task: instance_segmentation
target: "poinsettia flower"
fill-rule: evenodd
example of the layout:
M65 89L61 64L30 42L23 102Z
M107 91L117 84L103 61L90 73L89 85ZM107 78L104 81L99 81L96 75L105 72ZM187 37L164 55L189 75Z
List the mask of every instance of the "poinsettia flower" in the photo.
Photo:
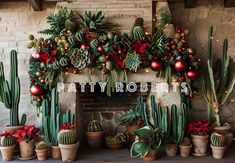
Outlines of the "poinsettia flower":
M188 124L186 130L187 134L202 135L204 135L202 136L208 135L213 132L213 127L211 123L207 122L198 121L196 122L192 122Z
M149 44L147 43L143 43L139 40L138 40L134 41L134 42L131 47L132 47L132 48L136 53L141 54L147 54L148 52Z
M72 129L76 126L73 124L62 124L60 128L60 130L64 130L69 129L67 130Z
M38 140L40 135L39 134L39 128L38 128L33 125L28 125L30 126L26 126L22 129L17 130L15 134L13 134L13 137L17 138L17 142L19 142L24 141L29 142L33 140Z

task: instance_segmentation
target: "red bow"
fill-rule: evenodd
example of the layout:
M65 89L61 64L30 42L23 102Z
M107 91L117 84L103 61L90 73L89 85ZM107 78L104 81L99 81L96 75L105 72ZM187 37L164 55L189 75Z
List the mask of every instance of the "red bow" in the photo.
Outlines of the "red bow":
M40 58L42 59L39 59L45 63L45 64L49 64L51 62L55 62L56 60L55 56L57 52L56 50L52 50L51 52L50 50L50 54L48 51L46 51L42 53L41 52Z

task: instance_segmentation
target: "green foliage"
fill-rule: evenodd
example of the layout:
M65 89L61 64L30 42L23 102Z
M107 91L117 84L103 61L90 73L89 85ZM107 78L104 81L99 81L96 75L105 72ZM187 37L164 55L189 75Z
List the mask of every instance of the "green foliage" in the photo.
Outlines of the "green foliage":
M76 69L81 70L86 67L89 63L90 62L89 57L90 55L87 49L85 49L79 48L81 49L75 48L73 51L72 55L70 56L71 62L75 68L78 68Z
M10 70L9 81L5 80L4 69L3 62L0 62L0 102L4 103L5 107L9 109L10 109L10 126L15 126L24 125L26 121L26 116L24 113L20 122L19 120L19 112L20 92L20 80L18 76L18 71L17 52L14 50L13 49L10 53Z
M171 14L169 8L165 7L165 8L160 9L158 13L159 16L160 14L160 18L157 22L157 25L156 26L158 30L158 31L162 31L166 26L167 24L171 24L172 23L172 19Z
M67 145L72 144L73 144L77 143L77 139L76 132L73 130L61 130L58 135L58 143L61 144Z
M224 145L225 140L225 136L215 132L213 133L212 133L210 138L211 144L212 146L219 147L223 147Z
M39 150L43 150L47 149L47 143L44 141L40 141L36 143L36 149Z
M139 55L135 52L131 53L128 53L128 54L124 61L125 63L125 67L129 69L131 71L137 72L137 70L140 66L141 61L139 60L138 56Z
M165 132L158 128L154 128L150 126L145 126L135 131L135 133L137 136L137 137L136 141L132 144L130 152L131 152L131 157L138 157L142 158L146 156L150 150L154 149L159 150L160 147L164 145L164 140L166 137L166 136Z
M61 112L59 101L59 96L56 87L52 89L51 94L51 102L49 106L49 101L48 99L44 99L42 103L42 131L45 137L45 139L48 143L52 143L54 145L58 145L58 140L57 142L58 135L60 128L61 124L75 124L75 114L72 114L71 116L70 110L67 110L63 115Z
M0 145L0 146L7 147L7 146L11 146L15 144L16 140L14 137L10 136L5 136L1 137L1 138L0 142L1 140Z
M103 131L103 130L102 126L100 122L96 120L91 121L88 125L87 130L89 132L99 132Z
M134 40L139 40L143 41L147 38L146 37L144 30L141 26L135 26L133 29L133 40L136 41Z
M57 12L59 13L49 15L47 18L47 22L50 24L50 28L48 29L42 30L44 31L39 31L39 33L46 34L46 35L59 36L63 35L66 31L66 29L70 29L71 27L76 25L72 22L70 21L73 19L74 15L72 11L68 11L67 8L62 8Z
M127 141L127 137L126 134L122 133L118 133L114 136L107 136L106 139L106 144L113 145L119 145L126 142Z
M86 31L100 33L105 33L109 31L112 31L113 29L116 25L110 22L106 21L104 21L105 13L101 12L103 11L99 11L96 13L92 14L91 11L87 12L86 10L84 14L85 15L80 15L81 20L82 24L82 28Z
M153 39L153 45L155 49L156 47L156 49L161 51L162 53L164 52L164 48L169 44L169 39L163 34L155 33L153 36L152 41Z
M122 117L121 122L124 124L131 125L135 124L141 119L141 115L139 111L138 112L137 108L132 108L126 112L125 113Z
M232 58L227 56L228 46L228 40L226 39L224 40L223 45L223 52L222 59L218 58L215 62L213 59L212 50L212 40L214 36L213 31L213 27L210 27L209 31L208 40L208 45L207 68L208 72L205 75L202 81L202 86L203 94L205 98L208 103L208 121L211 121L211 117L212 111L210 110L213 110L215 114L216 124L218 126L222 125L221 124L219 115L221 111L223 106L228 103L233 93L235 84L234 62Z

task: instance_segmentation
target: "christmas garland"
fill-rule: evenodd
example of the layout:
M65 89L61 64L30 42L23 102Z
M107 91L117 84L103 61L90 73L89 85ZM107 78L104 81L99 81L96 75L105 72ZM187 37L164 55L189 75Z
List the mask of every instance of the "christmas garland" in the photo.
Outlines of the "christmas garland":
M75 13L63 7L57 14L48 16L48 21L50 28L39 32L50 36L46 39L42 38L36 38L32 35L29 36L30 43L28 44L28 48L33 48L34 51L30 59L29 73L31 84L31 93L34 100L39 107L44 98L49 98L50 91L56 84L59 79L65 82L66 74L71 73L76 74L80 71L87 68L91 74L93 69L101 71L103 76L103 80L107 83L107 93L109 97L114 90L114 83L117 79L117 73L122 74L122 79L118 80L127 82L127 75L131 73L136 73L139 69L149 67L156 72L157 76L165 79L170 83L173 79L179 81L187 81L189 87L192 81L198 77L199 62L195 55L195 50L187 46L186 36L190 31L177 28L175 38L168 38L161 32L154 34L146 34L143 28L143 18L137 18L135 22L130 37L128 34L115 31L117 24L110 22L104 20L105 14L100 10L96 15L90 12L86 12L78 18ZM189 95L192 96L192 90Z

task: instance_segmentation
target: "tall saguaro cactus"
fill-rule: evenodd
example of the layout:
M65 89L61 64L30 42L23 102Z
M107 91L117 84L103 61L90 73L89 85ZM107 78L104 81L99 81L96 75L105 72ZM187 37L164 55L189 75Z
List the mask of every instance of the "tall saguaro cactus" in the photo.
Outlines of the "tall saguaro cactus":
M234 90L235 82L235 73L233 73L234 67L234 62L232 58L227 56L228 44L228 40L226 39L224 40L223 45L223 51L222 58L218 58L215 62L213 58L212 47L212 40L214 36L213 31L213 27L210 27L209 31L208 40L208 46L207 67L208 71L204 78L203 80L202 78L202 86L203 94L208 104L208 120L211 121L212 114L212 110L214 111L215 123L217 126L221 126L220 116L219 115L222 110L223 105L224 105L229 101L232 94Z
M0 101L4 104L6 108L10 109L10 126L15 126L24 125L26 121L26 116L24 113L21 119L21 121L19 121L19 111L20 91L20 80L18 76L18 69L17 56L17 52L14 50L13 49L10 53L10 68L9 81L8 81L5 79L3 62L0 62Z

